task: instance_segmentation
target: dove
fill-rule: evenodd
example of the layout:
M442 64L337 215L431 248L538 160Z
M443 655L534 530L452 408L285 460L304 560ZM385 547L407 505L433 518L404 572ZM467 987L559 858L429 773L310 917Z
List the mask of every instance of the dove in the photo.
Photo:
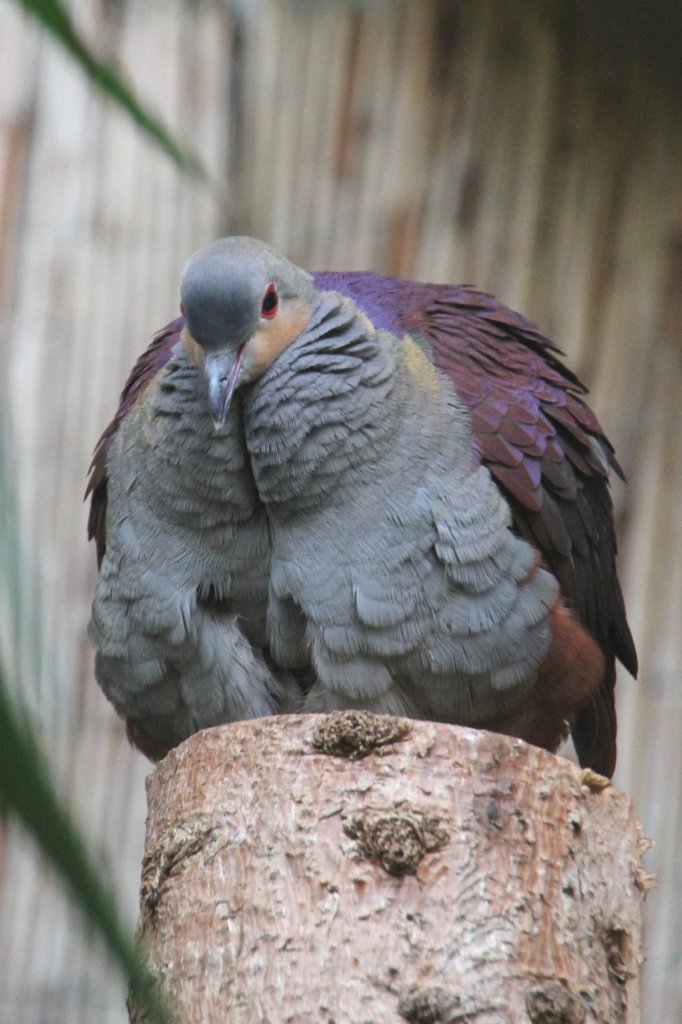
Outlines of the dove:
M308 273L254 239L229 238L203 249L188 262L183 279L183 309L213 380L211 412L220 423L239 395L253 480L267 516L271 538L266 642L273 662L292 671L311 667L313 681L301 705L306 712L359 708L494 729L555 751L571 729L581 763L611 776L616 758L615 660L636 673L636 656L616 571L616 545L608 474L621 473L612 448L584 398L585 388L560 360L558 351L529 320L474 288L413 282L366 273Z
M92 478L91 532L104 552L90 630L98 649L97 678L134 733L164 734L162 747L207 724L292 710L314 713L353 708L492 729L555 751L571 731L580 763L610 777L616 761L615 668L618 659L635 675L637 662L616 570L616 542L608 477L621 472L612 447L585 400L586 389L561 360L559 351L530 321L474 287L407 281L366 272L306 272L259 240L235 235L195 252L184 268L180 286L182 317L154 342L129 381L117 416L96 450Z

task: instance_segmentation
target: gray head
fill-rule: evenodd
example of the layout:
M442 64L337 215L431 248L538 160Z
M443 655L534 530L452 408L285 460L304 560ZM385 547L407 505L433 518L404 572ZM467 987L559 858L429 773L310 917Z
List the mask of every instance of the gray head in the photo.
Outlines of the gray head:
M308 323L314 288L312 277L280 255L266 243L244 236L236 236L219 240L195 253L186 263L181 280L181 303L186 322L188 351L205 372L209 382L209 407L217 427L224 424L232 395L236 388L259 377L281 352L298 337Z

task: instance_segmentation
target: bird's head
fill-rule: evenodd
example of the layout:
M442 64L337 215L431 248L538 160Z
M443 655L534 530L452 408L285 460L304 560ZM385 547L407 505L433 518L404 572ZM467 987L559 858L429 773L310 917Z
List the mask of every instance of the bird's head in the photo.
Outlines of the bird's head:
M195 253L186 263L181 280L181 309L186 321L185 345L192 359L205 374L208 382L210 412L217 429L224 426L233 394L238 387L253 381L263 374L280 353L300 335L309 322L314 289L312 276L288 261L267 244L248 237L235 236L219 240Z

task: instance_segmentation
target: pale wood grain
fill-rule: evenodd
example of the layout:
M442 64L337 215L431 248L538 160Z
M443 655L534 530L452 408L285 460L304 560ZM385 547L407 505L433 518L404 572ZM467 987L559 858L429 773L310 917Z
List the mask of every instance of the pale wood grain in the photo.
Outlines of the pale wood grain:
M142 936L151 967L182 1024L346 1021L391 1024L396 1021L475 1019L483 1024L524 1024L552 1019L570 1024L638 1023L638 987L643 899L649 882L641 866L642 840L629 798L595 775L596 789L570 763L515 740L485 732L423 722L405 723L406 731L354 761L329 749L329 736L372 734L378 715L300 716L239 723L197 734L168 755L151 777L141 903ZM542 998L561 1004L563 1012L535 1016L530 1009ZM441 1005L441 1015L419 1015L416 1008L429 1002Z

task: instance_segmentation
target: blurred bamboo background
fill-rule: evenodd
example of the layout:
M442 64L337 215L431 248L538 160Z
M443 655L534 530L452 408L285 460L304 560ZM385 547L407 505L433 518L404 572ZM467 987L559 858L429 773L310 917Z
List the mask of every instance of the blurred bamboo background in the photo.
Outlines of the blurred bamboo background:
M19 597L0 606L0 635L19 671L22 695L37 718L54 773L134 921L144 825L146 761L127 746L121 724L96 688L86 631L96 560L85 540L84 483L91 450L112 413L128 370L154 331L176 314L179 270L190 252L223 233L249 233L268 240L309 268L372 269L424 279L474 283L531 316L566 351L570 365L591 385L593 403L629 477L628 487L614 483L621 547L621 573L641 662L640 680L619 680L620 750L616 783L633 795L641 821L657 844L647 860L660 885L648 898L648 955L643 984L643 1020L663 1023L682 1020L682 697L678 681L682 639L682 25L674 4L570 0L421 0L354 4L261 0L231 5L165 0L74 0L73 17L103 53L119 61L138 90L205 162L211 183L188 179L89 87L79 71L8 2L0 8L0 405L9 427L8 453L19 511L18 537L2 549L21 570ZM28 1024L123 1024L124 989L80 927L40 859L22 836L10 829L0 844L0 1021Z

